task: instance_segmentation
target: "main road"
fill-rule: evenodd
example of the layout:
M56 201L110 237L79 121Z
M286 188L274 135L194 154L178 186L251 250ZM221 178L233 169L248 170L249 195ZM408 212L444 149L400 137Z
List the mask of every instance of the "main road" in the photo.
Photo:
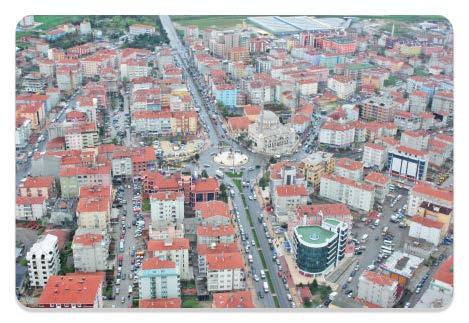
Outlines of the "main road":
M246 169L251 169L248 174L251 180L257 178L259 174L259 169L266 165L266 157L251 152L242 147L224 135L225 132L220 122L214 123L209 114L209 110L213 109L213 105L207 103L201 95L204 91L203 87L193 79L185 49L179 39L169 16L160 16L162 24L167 33L171 46L175 51L175 55L178 65L185 71L185 79L196 106L200 108L199 115L210 139L211 146L200 154L200 164L207 165L206 170L210 176L214 176L217 166L213 160L212 154L218 151L219 143L223 141L231 145L233 149L241 151L249 157L249 161L245 166ZM248 200L248 208L252 217L254 229L258 238L260 245L250 249L253 256L253 262L251 265L251 276L254 272L259 276L260 269L266 269L270 275L280 307L289 307L291 306L287 298L287 292L282 281L277 275L278 269L272 258L272 252L267 241L262 225L257 220L257 216L262 210L257 202L252 202ZM240 214L241 223L245 229L246 235L250 242L254 239L241 196L241 192L237 192L233 199L233 203ZM258 300L265 307L275 307L271 290L271 293L266 293L264 298ZM258 293L264 294L262 280L254 283L255 288ZM263 253L267 268L263 267L260 254ZM225 182L235 187L230 179L226 177ZM249 196L248 192L244 192L245 196ZM262 166L257 169L256 166Z

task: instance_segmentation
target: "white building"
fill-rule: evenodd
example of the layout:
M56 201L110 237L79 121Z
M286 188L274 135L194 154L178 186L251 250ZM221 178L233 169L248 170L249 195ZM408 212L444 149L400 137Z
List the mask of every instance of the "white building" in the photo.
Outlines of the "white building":
M199 275L206 276L207 272L207 255L212 254L218 255L227 253L233 253L239 251L237 242L234 242L230 244L214 244L210 245L200 244L197 245L198 269Z
M278 185L275 189L272 195L272 203L277 220L280 223L288 223L288 214L296 212L297 206L306 204L308 200L308 193L304 185Z
M48 234L45 236L41 236L36 243L34 243L30 250L26 255L26 259L28 262L28 268L30 285L36 287L44 287L46 284L50 276L57 275L60 268L60 262L58 246L58 237Z
M175 263L181 280L190 280L192 275L189 266L189 240L184 238L174 238L176 239L156 240L150 240L147 247L149 253L152 257L156 257L162 260L169 260Z
M232 291L237 290L241 290L245 288L244 280L244 263L243 258L240 252L233 252L235 253L217 254L209 254L206 256L207 264L207 288L209 292Z
M389 192L389 187L391 182L390 178L386 175L382 173L378 172L371 172L365 177L364 182L366 183L373 186L375 189L375 200L380 203L383 203L385 199Z
M70 150L81 150L85 148L91 148L96 147L99 143L99 137L98 130L95 123L88 123L84 124L75 124L66 129L65 138L66 148Z
M155 29L156 30L154 26L143 24L134 24L129 26L129 34L132 36L136 36L148 34L150 35L155 33Z
M355 92L356 88L356 83L351 77L338 75L333 77L329 78L327 82L327 87L334 92L339 99L345 99L352 95Z
M73 240L72 246L74 265L75 271L87 272L105 271L112 268L112 263L108 260L109 256L110 236L104 231L93 229L86 229L78 228L75 233Z
M179 274L176 265L173 261L165 260L161 260L156 257L146 259L142 264L142 267L138 274L139 286L139 299L180 298L180 287Z
M363 179L363 162L358 161L348 158L338 158L335 163L334 174L338 176L345 177L357 181Z
M372 210L374 202L374 187L368 184L361 183L347 178L334 175L327 175L329 174L321 176L320 191L320 196L343 203L352 208L367 212Z
M92 24L88 21L82 21L80 24L80 34L84 35L88 34L92 32L91 25Z
M363 156L362 160L366 168L376 167L380 170L384 169L387 159L387 151L385 146L379 144L373 143L365 143L363 152Z
M428 182L418 182L410 191L408 200L407 209L407 215L415 215L417 211L420 206L424 201L452 209L453 207L453 193L452 191L440 188L437 187Z
M39 220L43 218L47 211L46 205L45 200L46 202L46 196L32 197L26 197L28 196L23 197L17 196L16 199L16 209L15 216L17 220L24 221L35 221Z
M426 178L429 161L428 153L426 151L418 150L404 146L399 146L396 148L391 148L388 153L388 159L389 173L391 176L401 178L410 181L425 180Z
M285 125L281 124L277 115L271 111L267 110L262 110L261 113L255 123L250 124L248 130L248 136L252 143L252 149L257 152L269 155L284 154L288 154L292 152L297 140L295 131L293 127L289 125Z
M205 226L215 226L228 225L232 223L232 216L228 204L222 201L214 200L213 201L201 202L196 202L194 208L195 213L195 217L199 220L199 223Z
M151 223L153 227L157 227L166 226L170 223L173 225L182 223L184 216L184 192L167 192L161 191L150 195L151 215Z
M397 303L398 299L397 291L398 289L398 282L392 279L388 276L384 274L376 272L365 270L359 278L357 298L379 306L385 308L392 308Z
M344 148L350 147L353 143L355 138L355 128L351 124L347 124L341 123L334 121L328 121L321 126L318 139L320 144L326 145L331 147Z
M112 159L112 172L113 176L131 176L133 168L132 167L132 160L130 156L120 156L122 157Z
M414 215L409 222L410 226L409 231L409 237L417 238L418 239L422 239L433 244L435 246L439 246L440 242L443 237L443 229L444 223L425 217Z
M403 146L418 150L424 150L428 148L429 137L430 138L429 134L424 131L405 131L401 134L400 143Z
M28 144L29 138L31 134L31 120L29 119L23 118L19 120L17 120L15 131L15 143L17 148L25 148Z

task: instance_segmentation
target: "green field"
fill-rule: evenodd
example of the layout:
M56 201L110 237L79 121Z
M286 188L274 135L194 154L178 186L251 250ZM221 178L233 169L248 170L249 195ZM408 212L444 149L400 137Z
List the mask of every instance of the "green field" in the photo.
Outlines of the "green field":
M41 15L37 16L34 16L34 20L39 23L41 23L42 24L34 29L38 30L47 30L56 26L61 25L67 23L74 23L81 22L85 16L65 15Z
M191 25L197 25L201 29L213 26L220 27L220 28L227 27L232 27L238 24L240 24L245 20L247 16L237 16L233 15L219 16L212 16L207 15L203 16L170 16L173 22L184 26Z

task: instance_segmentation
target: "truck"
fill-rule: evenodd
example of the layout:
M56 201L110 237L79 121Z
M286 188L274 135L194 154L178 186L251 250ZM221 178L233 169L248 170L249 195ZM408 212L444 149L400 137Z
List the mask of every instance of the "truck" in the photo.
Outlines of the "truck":
M263 284L264 292L267 293L269 292L269 287L267 282L263 282Z
M128 293L131 294L132 292L132 285L129 285L128 288Z
M253 257L251 253L250 255L249 253L248 258L249 263L253 263Z
M366 242L367 238L368 238L368 234L365 233L361 238L361 242L364 242L362 243Z

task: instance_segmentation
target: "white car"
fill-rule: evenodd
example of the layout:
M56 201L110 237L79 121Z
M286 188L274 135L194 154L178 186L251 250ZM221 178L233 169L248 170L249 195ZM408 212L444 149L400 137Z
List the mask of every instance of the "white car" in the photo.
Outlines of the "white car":
M256 282L260 280L258 275L256 274L252 277L254 277L254 279Z

